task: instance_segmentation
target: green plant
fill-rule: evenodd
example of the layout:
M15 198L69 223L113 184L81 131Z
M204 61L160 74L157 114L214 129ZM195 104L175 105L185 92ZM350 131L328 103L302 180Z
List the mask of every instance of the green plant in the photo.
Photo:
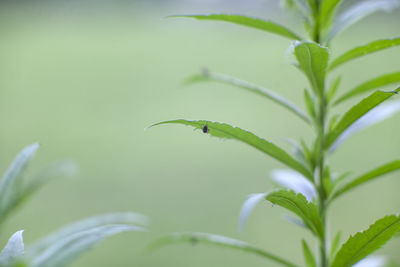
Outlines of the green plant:
M67 266L79 256L107 237L116 234L129 231L143 231L144 227L147 223L147 219L142 215L130 212L116 213L105 214L93 217L71 224L40 240L25 249L22 235L23 230L17 231L9 240L7 244L0 254L0 266L37 267L60 267ZM25 181L25 173L30 162L39 147L38 143L25 147L14 160L0 182L0 222L3 223L10 214L30 196L44 184L51 179L60 176L70 175L74 173L77 167L75 163L70 161L66 161L58 162L48 167L38 174L33 177L29 182Z
M378 40L356 47L333 59L330 58L330 43L337 34L366 16L377 11L393 9L399 5L398 0L362 0L346 6L343 0L287 0L286 3L303 17L305 28L309 35L309 40L305 39L287 28L271 21L239 15L218 14L173 16L198 19L228 22L271 33L293 40L291 48L296 59L296 66L309 82L309 88L304 91L304 99L307 112L303 112L300 108L276 93L257 85L221 74L205 71L188 79L185 83L213 82L231 85L253 92L278 104L290 111L315 131L315 137L312 143L307 143L302 140L295 146L295 153L291 154L274 144L248 131L222 123L201 120L191 121L182 119L166 121L151 125L170 124L181 124L200 129L205 134L226 139L235 139L251 146L286 165L292 170L276 172L273 175L275 180L286 188L270 193L252 195L243 206L240 221L242 227L253 207L260 201L265 200L289 210L299 217L298 223L307 228L315 237L319 245L318 255L314 255L306 241L302 241L304 257L307 266L342 267L355 265L379 248L400 231L400 215L390 215L378 220L367 229L352 236L340 247L340 233L332 241L328 240L327 217L329 205L339 197L353 189L400 169L400 161L396 160L382 165L363 174L352 178L345 174L335 177L327 160L332 152L347 138L355 132L389 117L400 109L399 102L383 103L396 96L400 90L400 87L391 91L382 91L377 89L400 82L400 72L381 75L362 83L356 87L348 90L342 95L336 96L340 85L340 77L335 79L329 87L327 81L333 70L358 58L392 47L400 45L400 38ZM152 245L157 246L183 241L214 244L255 254L269 259L284 266L299 266L285 259L241 241L215 235L200 233L178 233L164 238ZM357 103L342 115L330 115L336 106L341 103L371 91L372 93Z

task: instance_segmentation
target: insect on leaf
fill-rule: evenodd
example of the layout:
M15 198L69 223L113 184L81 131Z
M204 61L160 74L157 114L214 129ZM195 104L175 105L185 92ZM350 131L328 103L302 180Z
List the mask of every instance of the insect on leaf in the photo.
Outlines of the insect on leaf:
M330 70L332 70L345 63L354 59L389 48L400 45L400 38L394 38L390 39L385 39L374 41L365 45L354 48L346 52L338 57L330 64L329 69Z
M273 192L267 195L266 199L272 203L280 206L291 211L297 215L302 219L304 223L310 231L314 233L318 238L323 238L324 234L324 228L321 220L319 214L318 207L312 202L308 202L306 198L300 194L296 194L294 191L280 190L279 191Z
M175 233L165 237L161 238L150 245L148 248L149 251L153 251L159 248L169 244L186 242L194 245L199 244L206 244L218 246L232 249L256 255L269 259L284 266L291 267L295 267L298 266L280 257L255 247L245 242L231 238L223 236L206 233L188 232L182 233Z
M184 84L190 84L202 82L216 82L230 85L235 86L264 97L287 109L288 110L299 117L306 122L310 124L310 120L307 115L303 112L294 104L285 98L274 92L270 90L260 86L251 83L246 81L231 77L227 75L215 73L207 71L204 71L200 74L189 77Z
M169 16L175 19L175 17L182 18L192 18L200 20L210 20L227 22L236 24L264 31L282 36L288 38L292 40L299 40L303 39L292 31L283 26L271 21L267 21L259 18L255 18L241 15L229 14L211 14L209 15L181 15Z
M342 246L336 255L331 266L334 267L347 267L351 266L355 264L369 255L373 252L381 247L388 241L397 233L400 231L400 217L397 215L391 215L378 220L373 224L366 230L358 233L348 239Z
M208 134L216 137L228 139L234 139L245 143L259 150L281 162L291 168L299 172L309 179L313 179L313 176L309 170L291 156L285 151L272 143L265 140L257 136L250 132L241 129L237 127L233 127L227 124L202 120L193 121L181 119L175 120L165 121L151 125L150 127L163 124L181 124L193 127L197 129L202 129L206 124L208 128Z

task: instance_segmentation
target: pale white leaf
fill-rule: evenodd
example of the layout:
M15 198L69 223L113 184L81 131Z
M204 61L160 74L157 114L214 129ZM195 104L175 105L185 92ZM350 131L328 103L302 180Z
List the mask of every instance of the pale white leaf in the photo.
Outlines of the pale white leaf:
M295 171L291 170L278 169L271 172L272 180L282 187L293 190L297 193L300 193L306 197L307 201L311 201L317 196L316 191L313 185L309 180L299 173Z
M7 244L0 254L0 264L6 266L11 264L16 260L20 258L24 255L24 247L23 234L23 230L20 230L13 234L9 240Z
M256 193L258 194L253 194L249 195L247 199L242 206L239 217L239 221L238 226L239 231L243 231L245 227L246 221L247 223L248 218L255 207L256 205L264 199L268 193Z

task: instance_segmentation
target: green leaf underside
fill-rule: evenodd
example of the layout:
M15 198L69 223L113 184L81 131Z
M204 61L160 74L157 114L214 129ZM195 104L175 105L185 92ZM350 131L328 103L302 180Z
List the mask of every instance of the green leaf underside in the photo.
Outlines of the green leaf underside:
M306 177L311 180L313 179L313 176L309 170L300 163L290 156L287 152L275 145L257 136L250 132L241 129L237 127L233 127L227 124L202 120L192 121L181 119L176 120L164 121L163 122L157 123L149 127L164 124L180 124L184 125L191 126L197 129L203 129L206 125L208 129L208 134L216 137L228 139L234 139L245 143L259 150L276 159L291 168L301 173Z
M293 191L283 190L278 191L267 194L266 199L272 203L278 205L291 211L300 217L303 221L307 228L311 230L315 235L322 239L324 235L324 228L321 220L319 214L318 207L312 202L308 202L305 197L301 194L297 194Z
M356 105L352 107L349 111L347 111L331 132L327 135L326 142L326 148L328 149L344 131L348 128L355 122L372 109L399 92L400 88L398 88L391 92L387 92L377 91L365 98L360 102Z
M348 99L363 93L391 84L400 82L400 72L394 72L396 73L385 74L377 77L373 79L367 81L357 86L336 100L335 105L336 105Z
M398 0L365 0L363 1L359 1L343 10L336 16L332 26L327 37L328 41L347 28L353 24L372 14L376 12L383 11L387 12L396 8L399 4Z
M400 169L400 160L396 160L389 163L385 164L354 179L350 182L338 189L334 194L332 198L336 198L344 193L361 185L389 173L396 171Z
M400 38L393 38L391 39L385 39L374 41L365 45L357 47L346 52L340 56L335 59L329 66L329 70L332 70L345 63L356 58L386 49L392 47L400 45Z
M237 250L267 258L280 264L284 266L292 267L296 267L296 265L286 260L272 254L268 252L255 247L245 242L231 238L226 237L222 236L205 233L175 233L160 239L149 246L149 250L154 250L160 247L174 243L187 242L193 245L200 244L209 244L218 246Z
M47 248L37 255L35 255L29 265L31 267L62 267L70 265L70 263L97 244L99 243L108 237L119 233L131 231L142 231L141 228L135 226L120 224L115 224L113 225L105 225L79 232L73 233L64 239L58 240Z
M185 84L190 84L202 82L216 82L230 85L238 87L249 91L267 98L272 101L278 104L287 109L308 123L310 123L310 120L297 106L278 94L261 86L255 85L249 82L234 78L227 75L220 74L209 72L207 72L189 77L185 82Z
M283 26L273 22L264 20L259 18L255 18L241 15L231 14L211 14L209 15L176 15L170 17L185 17L192 18L200 20L209 20L229 22L232 23L260 30L272 33L288 38L292 40L301 40L302 38L290 30Z
M303 255L307 266L310 267L317 267L316 262L312 252L305 240L302 240Z
M308 79L314 92L318 95L322 95L325 87L324 83L325 79L329 56L329 52L327 48L321 46L315 43L309 42L295 42L294 46L294 52L298 62L300 68L304 73Z
M147 225L147 218L139 214L128 212L116 213L105 214L81 220L62 228L54 233L40 240L28 248L25 254L26 259L29 259L29 267L61 267L69 265L73 261L106 238L121 233L131 231L145 231L143 227L137 225Z
M349 267L366 257L373 252L378 249L394 236L394 235L400 231L400 217L397 215L391 215L378 220L366 230L358 233L348 239L342 246L338 252L331 266L332 267Z
M40 146L36 143L24 148L16 157L12 163L3 177L0 184L0 217L2 222L5 216L15 207L15 203L19 201L18 196L20 195L23 185L23 180L25 172L30 162L36 153L39 147Z

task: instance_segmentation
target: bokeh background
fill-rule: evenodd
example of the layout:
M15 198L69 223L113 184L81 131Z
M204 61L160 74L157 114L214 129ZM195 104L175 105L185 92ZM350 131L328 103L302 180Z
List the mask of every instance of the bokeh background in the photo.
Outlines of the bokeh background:
M282 12L278 1L244 0L106 1L58 1L2 1L0 5L0 169L4 171L15 155L26 145L39 141L41 148L30 170L30 174L59 159L72 158L80 164L80 173L75 178L58 180L46 186L13 216L2 229L1 244L16 230L25 229L25 239L27 244L74 220L109 211L135 211L148 215L151 220L150 232L125 234L111 238L78 260L73 266L174 266L276 266L259 258L228 250L201 246L194 248L186 244L170 246L151 255L142 255L143 247L158 237L174 231L195 231L208 232L240 238L302 264L300 239L314 240L307 232L283 220L284 209L263 203L258 206L243 233L237 233L237 220L240 207L248 194L271 190L273 186L269 179L269 171L284 166L242 143L218 140L182 126L166 126L143 130L152 123L172 118L205 119L230 123L251 131L288 149L285 138L312 140L312 133L305 124L274 104L256 96L227 86L207 84L184 88L180 86L183 79L205 67L255 82L277 91L300 105L306 80L291 64L291 59L286 56L290 41L272 35L227 24L177 19L164 19L166 15L188 13L240 13L267 17L301 31L300 19ZM330 214L332 232L343 228L343 237L365 228L380 217L400 210L399 190L400 182L398 172L347 194L333 205ZM336 172L352 171L356 174L400 156L400 115L351 137L330 159ZM332 45L334 57L349 48L376 39L400 35L400 12L389 14L377 14L354 26L338 37ZM344 74L341 92L365 79L389 71L399 70L400 50L395 48L349 63L331 76L331 80L340 74ZM380 251L399 261L400 240L393 240ZM348 106L343 105L338 111L343 112Z

